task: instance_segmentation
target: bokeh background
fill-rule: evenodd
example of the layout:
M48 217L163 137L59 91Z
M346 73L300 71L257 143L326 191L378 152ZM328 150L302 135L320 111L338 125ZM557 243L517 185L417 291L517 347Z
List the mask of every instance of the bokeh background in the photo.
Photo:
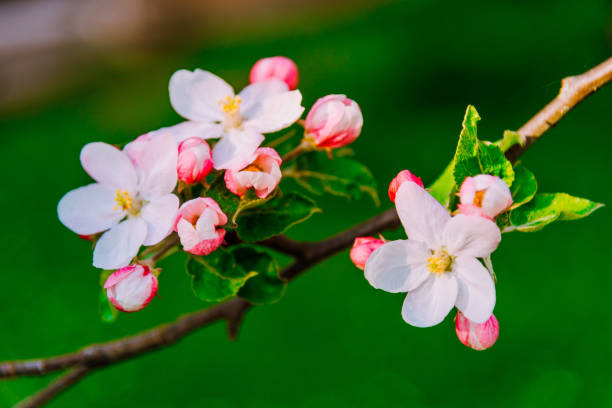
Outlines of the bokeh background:
M294 239L315 240L342 230L389 207L385 192L389 181L400 169L409 168L429 184L452 156L466 104L474 104L482 117L479 136L493 141L506 129L516 129L556 95L561 77L581 72L609 57L612 47L611 3L602 0L508 1L272 1L105 1L35 0L0 2L0 170L2 186L0 244L0 360L28 358L67 352L88 344L131 334L203 307L192 294L181 256L164 260L158 297L143 312L120 316L114 325L101 322L98 316L99 273L91 266L90 244L80 240L58 222L55 208L63 193L90 181L77 160L81 146L92 141L123 143L147 131L179 121L168 102L167 81L175 69L199 67L213 71L239 88L246 84L249 67L261 56L285 55L297 61L301 75L300 86L306 107L327 93L345 93L360 103L366 120L362 135L353 146L357 156L376 174L383 203L378 209L368 200L350 202L326 197L318 201L324 212L289 233ZM420 329L407 326L399 316L403 297L374 290L350 262L347 251L321 264L290 285L282 302L250 311L237 342L228 342L221 322L188 337L175 346L96 372L52 402L49 407L451 407L612 407L610 260L611 213L606 207L583 221L555 224L536 234L506 234L494 260L499 280L496 313L502 326L499 340L492 350L477 353L458 343L450 316L436 328ZM612 88L606 88L581 104L521 159L538 176L540 191L564 191L606 203L612 203L610 147ZM0 381L0 405L8 407L46 385L52 377Z

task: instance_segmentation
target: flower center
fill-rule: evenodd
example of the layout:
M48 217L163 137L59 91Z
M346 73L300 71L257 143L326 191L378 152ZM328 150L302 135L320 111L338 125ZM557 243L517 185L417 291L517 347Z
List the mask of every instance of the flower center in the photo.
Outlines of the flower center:
M479 190L475 192L474 201L473 199L473 204L478 207L482 208L482 206L486 190Z
M242 121L240 114L240 105L242 101L240 96L230 97L232 96L227 96L218 102L226 116L226 126L233 127L239 127Z
M131 193L126 190L117 189L115 193L115 205L113 208L113 210L127 211L129 215L136 215L139 213L142 204L140 200L136 199L135 201Z
M434 273L439 275L445 272L449 272L452 270L452 266L454 258L447 253L445 249L441 249L432 253L432 256L427 259L427 267L430 273Z

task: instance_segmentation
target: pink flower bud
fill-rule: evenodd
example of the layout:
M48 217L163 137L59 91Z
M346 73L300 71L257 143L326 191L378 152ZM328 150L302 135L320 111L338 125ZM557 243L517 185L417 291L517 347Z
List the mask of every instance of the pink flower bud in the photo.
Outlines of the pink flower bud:
M225 229L216 227L227 224L227 217L221 210L216 201L208 197L201 197L185 202L179 209L179 213L175 223L174 230L177 231L182 245L185 251L196 255L208 255L220 246L225 236Z
M480 324L470 321L459 311L458 312L455 321L455 327L457 335L461 343L475 350L482 350L487 349L493 346L497 340L499 335L499 324L497 318L492 314L490 318L485 322Z
M466 177L461 186L459 194L461 203L458 207L461 213L467 215L474 215L492 219L512 205L512 195L508 186L503 180L496 176L482 174L474 177Z
M256 149L254 161L246 167L239 171L231 170L226 170L225 175L225 182L228 189L237 195L243 196L249 188L254 188L256 195L260 198L265 198L273 191L279 183L282 176L280 166L282 159L275 150L271 148L264 147Z
M153 298L158 289L158 282L157 278L146 265L136 264L132 264L116 271L107 278L104 287L107 292L107 296L110 302L119 310L125 312L136 312L146 307Z
M250 83L254 83L273 78L278 79L286 83L290 90L296 89L298 82L298 69L296 64L291 59L280 56L275 57L263 58L255 63L251 70L249 79Z
M413 175L410 171L406 170L401 170L398 174L390 183L388 191L389 197L392 202L395 202L395 198L397 191L404 182L408 181L413 182L420 186L420 187L424 187L424 185L420 178Z
M324 148L338 148L352 143L359 135L361 131L363 123L363 119L361 111L357 103L343 95L329 95L318 99L309 112L305 120L305 129L307 138L312 138L317 147Z
M213 162L211 156L211 151L207 142L202 138L192 137L182 141L178 147L178 160L177 167L178 179L188 184L199 183L206 177L213 167Z
M350 256L351 260L355 265L358 268L363 270L368 259L371 254L386 242L383 240L372 237L359 237L355 239L354 244L350 252Z

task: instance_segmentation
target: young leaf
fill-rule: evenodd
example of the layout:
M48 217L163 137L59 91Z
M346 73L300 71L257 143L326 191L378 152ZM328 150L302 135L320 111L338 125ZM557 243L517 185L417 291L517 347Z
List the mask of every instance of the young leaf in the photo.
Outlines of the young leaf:
M240 238L246 242L256 242L283 233L293 226L310 218L313 214L321 211L312 200L296 193L288 193L268 202L266 205L246 210L239 215L237 222L238 223L237 232Z
M377 206L380 202L377 192L376 182L374 177L367 167L355 160L345 157L328 158L325 153L314 151L298 157L290 168L284 171L284 176L294 178L297 183L310 192L317 195L321 195L326 193L350 199L360 199L365 195L370 196Z
M236 295L238 291L254 274L247 272L237 264L232 254L225 250L220 248L208 256L202 257L189 256L186 266L187 273L192 277L192 288L197 297L206 302L220 302L228 299Z
M267 253L258 250L254 247L246 245L241 245L230 248L237 262L244 270L257 273L257 275L247 281L245 285L239 290L237 295L256 304L267 304L276 302L282 297L286 289L287 282L279 278L279 268L275 259Z
M495 143L500 149L504 153L508 150L513 146L517 144L523 146L525 142L524 143L524 139L518 132L509 130L505 130L503 134L503 138Z
M512 209L516 208L532 200L537 191L537 182L535 178L535 175L519 162L514 167L515 179L511 187L511 189L513 200Z
M538 194L528 203L511 211L510 216L510 227L505 231L517 230L525 232L531 232L540 230L545 226L557 220L573 220L586 217L604 205L582 198L574 197L564 193L555 193L553 194Z
M242 197L236 195L227 189L223 177L219 176L212 182L208 191L203 194L214 199L220 206L228 218L230 224L236 224L236 221L240 213L246 209L256 207L263 204L274 197L276 194L276 190L264 199L260 199L255 193L253 189L248 190Z
M451 162L445 169L444 171L428 189L431 194L435 198L444 206L448 208L450 204L454 194L456 190L456 187L453 175L454 171L454 163Z
M514 174L511 163L506 159L503 153L497 145L486 142L479 141L477 135L477 122L481 119L474 107L469 104L464 118L463 125L454 159L454 168L453 172L456 186L460 186L466 177L481 174L489 174L497 176L501 178L511 187L514 179Z

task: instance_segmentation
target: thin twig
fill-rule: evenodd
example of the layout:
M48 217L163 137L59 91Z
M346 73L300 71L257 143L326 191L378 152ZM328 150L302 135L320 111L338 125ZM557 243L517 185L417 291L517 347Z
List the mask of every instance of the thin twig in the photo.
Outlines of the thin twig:
M83 365L79 365L53 381L45 388L33 395L25 399L15 406L15 408L31 408L40 407L68 388L74 385L87 375L92 370L87 366Z
M16 377L26 375L40 375L72 367L77 367L28 400L28 407L38 407L66 388L75 383L90 371L100 367L116 363L144 353L171 345L195 330L219 320L227 320L230 338L234 338L244 315L252 305L243 299L237 298L227 302L177 319L174 323L163 325L135 335L105 343L91 345L77 352L48 358L0 363L0 378ZM298 243L285 237L278 237L261 243L265 245L295 257L296 261L281 272L281 277L291 281L315 264L349 247L356 237L376 234L384 230L399 227L399 220L394 209L390 209L377 216L346 231L316 243ZM514 161L533 143L544 133L553 126L576 105L612 79L612 57L596 67L580 75L564 79L559 95L519 130L526 142L523 146L515 146L506 153L508 158ZM165 247L157 253L165 253Z

